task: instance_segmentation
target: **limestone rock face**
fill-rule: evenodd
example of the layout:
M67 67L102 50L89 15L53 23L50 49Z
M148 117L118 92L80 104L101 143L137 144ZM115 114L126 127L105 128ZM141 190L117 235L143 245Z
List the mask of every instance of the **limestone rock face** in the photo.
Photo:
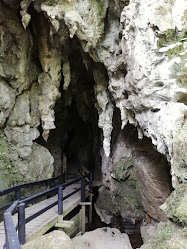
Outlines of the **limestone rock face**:
M137 127L139 140L145 136L150 138L157 151L166 156L167 160L171 166L172 186L177 189L181 182L186 182L186 164L186 153L183 152L186 147L186 115L187 111L186 104L186 82L185 78L186 72L186 40L185 26L187 22L185 14L187 5L185 1L163 1L143 1L133 0L123 9L120 15L120 26L116 28L119 32L114 31L110 33L110 28L107 35L111 38L108 44L108 51L113 51L112 56L103 57L103 62L107 68L109 77L109 82L108 91L113 100L113 105L120 109L121 117L121 127L122 129L129 123ZM135 163L126 145L122 149L119 147L119 153L111 148L111 155L107 158L103 156L102 170L103 172L103 183L106 188L101 189L100 194L111 196L111 200L115 200L114 189L121 189L117 187L114 179L118 177L121 182L130 175L129 171L132 171L132 165L136 165L136 174L138 179L141 195L141 201L146 212L155 219L166 220L166 215L158 208L166 199L172 189L169 182L169 176L165 177L169 173L163 174L163 159L153 156L154 153L148 157L147 153L137 152ZM107 207L102 207L96 209L103 219L107 221L111 220L111 213ZM114 160L116 153L124 155L120 165L125 165L124 170L120 170L123 166L116 166ZM120 143L114 139L114 146ZM104 145L106 156L110 155L107 151ZM116 39L121 36L121 40ZM107 99L104 103L109 103ZM115 127L113 122L113 131ZM183 8L179 7L180 3Z
M39 128L41 116L39 109L39 97L41 94L41 87L38 82L38 77L41 72L40 68L33 57L34 46L33 37L31 34L30 29L24 29L17 14L17 4L15 1L8 9L9 3L4 4L1 0L0 7L0 34L1 38L0 47L0 125L1 129L0 134L1 139L0 144L1 164L0 168L1 174L1 189L20 183L48 178L53 175L53 159L49 152L43 147L33 142L40 136Z
M129 240L128 235L122 233L117 229L111 228L105 227L107 228L99 228L95 230L90 232L86 232L83 236L74 238L73 241L74 248L79 249L88 249L86 248L95 249L111 249L115 248L122 249L132 249L132 247Z
M0 83L0 90L1 94L0 101L0 124L1 128L3 126L5 122L7 117L9 116L10 112L13 107L15 103L15 95L14 90L7 85L6 82L2 81Z
M96 0L92 0L80 1L81 0L71 1L66 0L64 1L57 1L52 2L48 1L44 1L41 5L40 9L47 14L50 18L51 22L56 24L57 28L59 25L59 21L63 19L65 23L69 30L70 35L71 39L75 35L80 39L82 44L85 51L87 51L91 48L95 48L104 31L104 23L103 21L105 17L108 5L108 0L102 0L98 3Z
M79 141L80 136L74 135L72 130L74 119L66 120L69 111L78 118L86 125L91 124L91 129L95 137L88 135L91 141L87 147L86 142L75 156L82 158L81 150L97 151L97 160L101 160L103 180L103 186L100 190L99 199L107 198L109 205L103 205L102 201L96 203L97 211L106 223L110 223L113 216L117 215L129 219L134 222L133 218L140 220L144 218L144 213L156 220L164 220L168 218L159 207L166 199L172 190L170 182L169 170L171 174L173 188L180 192L180 185L187 182L187 156L186 152L187 142L187 82L186 78L187 70L187 56L186 19L187 4L185 0L141 0L122 1L94 0L27 0L20 1L1 0L0 5L0 155L3 188L23 181L47 178L53 174L53 159L47 148L51 149L47 142L50 132L58 126L57 132L51 133L63 137L51 139L51 145L56 144L51 150L58 162L56 172L61 172L62 160L62 153L70 148L79 148L70 143L73 135ZM55 125L55 106L60 97L63 104L59 105L63 116L58 118L63 125ZM96 140L102 140L104 150L94 150L100 143ZM98 127L102 129L102 136L98 131ZM83 162L89 153L85 153ZM94 112L97 108L98 116ZM184 221L180 216L179 221ZM175 199L175 193L171 198ZM10 172L11 181L8 176ZM60 131L63 126L64 131Z
M157 228L157 230L152 238L144 245L139 248L144 249L151 249L156 248L163 249L167 248L174 249L186 249L187 247L187 229L185 228L182 229L182 228L173 223L169 221L166 223L160 223Z
M141 233L141 236L144 243L145 243L152 237L153 237L157 229L158 223L153 222L155 223L151 224L153 223L145 224L143 224L140 229Z
M123 26L123 39L122 48L127 64L127 74L125 78L124 90L128 91L128 98L124 100L122 106L127 109L133 111L135 120L141 128L143 134L151 138L153 144L157 146L157 150L161 153L166 155L171 164L173 186L176 188L181 181L185 181L186 169L182 165L182 160L186 163L186 157L183 153L183 149L186 145L186 140L181 141L179 131L186 131L186 103L182 100L187 93L185 81L181 79L184 77L185 66L182 62L186 57L186 45L181 42L185 35L185 30L184 28L186 23L185 12L187 6L185 1L180 1L183 7L176 9L177 1L172 1L169 3L166 1L132 1L123 11L121 17L121 23ZM180 72L175 71L180 67ZM178 146L178 151L174 148Z
M186 206L187 200L187 184L182 184L173 192L171 194L167 199L165 203L161 206L161 209L165 212L167 216L173 220L175 222L180 223L184 225L187 225L187 204Z
M30 87L32 82L37 79L37 74L38 70L36 65L33 62L31 58L31 49L33 44L32 37L29 31L24 29L19 20L16 14L16 11L6 8L1 1L0 5L0 9L1 23L0 27L1 37L1 46L0 50L1 54L0 75L14 90L16 93L20 93ZM8 21L7 16L9 16Z
M107 159L103 160L103 182L104 186L99 190L99 196L95 206L97 212L105 223L110 223L113 215L120 215L124 218L126 217L133 218L140 220L144 218L144 211L155 220L166 220L167 218L164 212L158 207L164 203L172 190L171 185L169 171L169 167L165 158L155 151L148 139L138 140L136 129L133 130L131 126L127 126L122 133L121 131L116 139L116 143L112 152L112 156L108 161Z

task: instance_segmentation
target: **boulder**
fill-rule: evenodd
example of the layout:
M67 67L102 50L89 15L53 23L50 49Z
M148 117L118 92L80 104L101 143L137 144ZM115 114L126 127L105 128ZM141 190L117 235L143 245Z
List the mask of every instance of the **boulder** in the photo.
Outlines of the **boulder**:
M183 228L183 230L179 225L178 227L175 223L168 221L169 222L165 223L162 222L158 225L157 230L152 238L140 248L141 249L187 249L187 228Z
M166 214L169 217L167 218L171 218L174 222L181 223L185 225L187 225L187 184L182 184L174 191L172 193L167 199L165 203L160 207Z
M141 235L143 242L145 243L154 235L156 230L157 230L157 227L158 223L156 222L154 223L144 224L140 227Z
M71 240L67 234L65 232L61 231L55 230L38 238L27 243L21 248L24 249L73 249L73 245Z
M122 249L132 249L129 239L127 234L122 233L117 229L107 227L105 228L99 228L93 231L85 233L83 236L75 237L73 240L74 249L111 249L115 248Z

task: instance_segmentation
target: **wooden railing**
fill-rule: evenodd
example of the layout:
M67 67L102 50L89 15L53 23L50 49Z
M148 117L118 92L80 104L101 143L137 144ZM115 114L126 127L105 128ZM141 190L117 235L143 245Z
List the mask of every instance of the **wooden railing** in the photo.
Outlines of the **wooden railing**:
M58 204L58 215L63 215L63 201L76 193L81 190L81 202L84 203L85 201L86 185L89 185L89 192L92 193L92 173L89 172L83 176L78 177L78 178L51 188L47 190L23 199L17 200L13 203L10 206L4 213L4 219L5 233L6 241L3 249L20 249L22 245L26 243L25 227L26 223L27 223L34 219L48 210ZM53 194L53 195L58 194L58 200L46 207L29 217L25 218L25 208L27 205L36 201L36 199L47 196ZM20 185L1 191L1 196L10 193L10 192L20 190L25 187L31 186L35 186L35 183L24 184ZM66 187L78 182L81 181L81 187L69 193L65 196L63 196L63 191ZM14 226L12 215L17 209L18 213L18 225ZM46 182L50 180L50 179L39 182ZM36 186L40 183L36 182ZM55 180L60 178L56 177ZM18 237L17 234L17 229L18 231Z
M16 229L15 229L12 217L13 211L14 213L18 205L19 201L15 201L6 211L4 214L4 218L5 236L5 244L3 248L6 249L13 249L13 248L17 249L21 249L21 246L18 238L17 235Z
M22 189L26 189L37 186L42 185L46 185L50 184L51 187L54 186L56 181L60 180L62 183L64 179L64 175L59 175L59 176L48 179L43 180L39 181L17 185L3 190L0 190L0 197L7 195L14 192L15 194L15 200L20 200L21 198L21 191ZM0 207L0 212L7 209L9 207L14 203L12 202Z

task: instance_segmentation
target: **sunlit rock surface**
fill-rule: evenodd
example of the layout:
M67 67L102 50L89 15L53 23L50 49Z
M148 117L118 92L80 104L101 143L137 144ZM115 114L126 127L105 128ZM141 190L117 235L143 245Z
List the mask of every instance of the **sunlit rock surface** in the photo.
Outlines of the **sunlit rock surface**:
M166 223L160 223L157 228L157 230L151 239L146 242L145 245L144 245L139 248L144 249L151 249L156 248L163 249L167 248L174 249L186 249L187 247L187 228L183 228L183 229L175 224L169 221Z
M187 204L186 206L187 200L187 184L182 184L170 195L166 201L161 207L161 209L165 212L167 216L175 222L183 225L187 225Z
M22 249L43 249L41 248L50 249L89 249L87 248L94 249L111 249L115 248L124 249L132 249L128 236L126 234L120 233L120 231L116 229L108 228L101 228L90 232L86 232L83 236L79 236L74 238L71 240L69 236L64 233L66 232L56 230L42 236L25 244Z
M122 233L117 229L111 228L105 227L107 228L99 228L95 230L90 232L86 232L83 236L79 236L74 238L73 241L74 248L79 249L88 249L86 248L95 249L111 249L115 248L122 249L132 249L129 239L127 234Z
M123 107L134 112L134 118L141 129L144 135L150 137L159 152L166 155L171 164L171 169L173 186L177 187L180 182L185 180L186 172L186 168L182 166L182 159L186 165L186 157L183 152L186 143L185 134L181 140L180 132L186 131L186 104L184 100L187 93L186 84L184 79L185 69L185 64L181 63L186 59L185 24L186 24L185 11L187 7L185 1L179 1L183 8L179 8L177 1L153 1L132 1L123 11L121 17L121 23L123 26L123 39L122 48L127 66L127 74L125 78L125 89L128 93L128 98L124 103ZM179 45L175 46L178 41Z
M74 249L73 244L70 238L65 232L61 231L55 230L38 238L27 243L23 246L23 249L45 249Z

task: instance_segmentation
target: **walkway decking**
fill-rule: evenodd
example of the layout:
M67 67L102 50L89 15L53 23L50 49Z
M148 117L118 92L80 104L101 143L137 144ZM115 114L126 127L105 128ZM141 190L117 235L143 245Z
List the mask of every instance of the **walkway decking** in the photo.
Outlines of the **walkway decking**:
M26 224L26 241L28 241L32 239L40 236L46 232L51 228L57 223L58 213L58 207L57 205L55 206L31 221ZM25 209L25 216L26 218L34 214L38 211L51 204L58 200L58 196L57 195L53 197L40 202ZM64 213L64 217L69 213L77 206L80 204L81 200L81 196L80 191L79 191L72 196L65 200L64 199L63 205ZM0 248L3 248L5 241L4 223L2 221L0 224ZM64 196L77 189L81 187L79 182L65 188L64 192ZM17 215L16 213L13 217L14 224L16 225L17 223Z

